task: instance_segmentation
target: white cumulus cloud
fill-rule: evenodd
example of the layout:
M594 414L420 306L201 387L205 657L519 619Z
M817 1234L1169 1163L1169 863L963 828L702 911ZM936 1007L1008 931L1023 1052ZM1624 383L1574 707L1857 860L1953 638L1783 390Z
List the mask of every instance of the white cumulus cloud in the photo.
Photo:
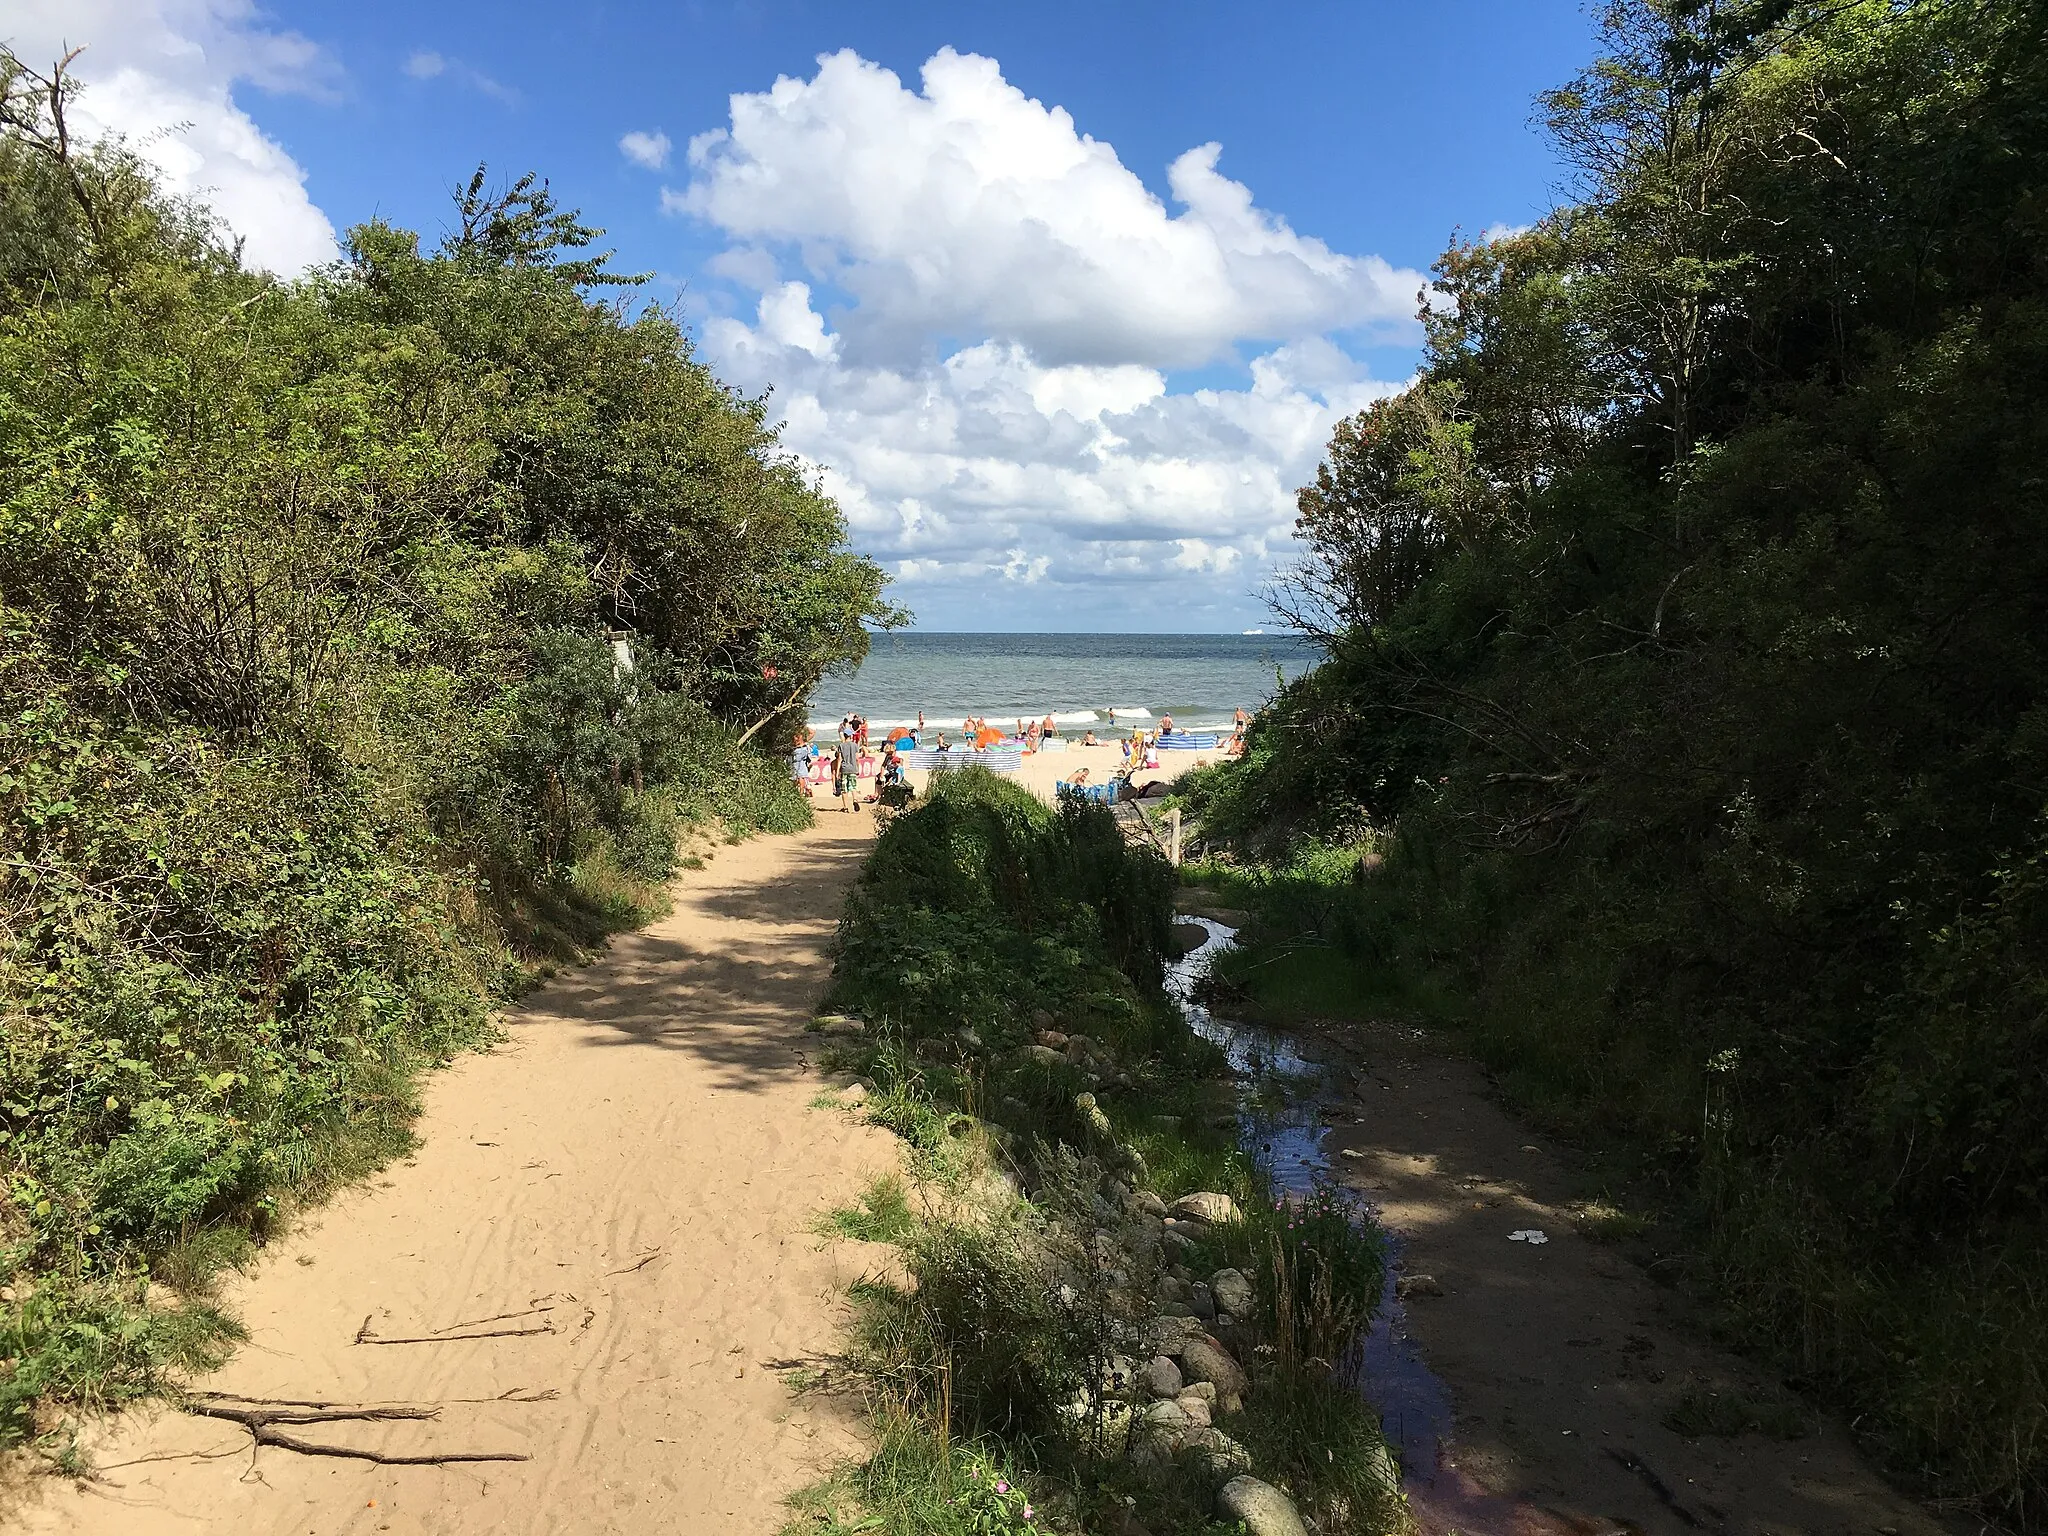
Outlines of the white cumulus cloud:
M252 0L9 0L4 37L29 64L45 70L69 47L85 46L72 70L85 87L74 117L86 136L116 132L158 166L170 191L199 196L245 243L249 262L288 275L336 255L335 230L306 193L304 170L234 102L234 87L244 82L271 91L332 96L339 71L322 49L297 33L267 28Z
M661 170L667 166L673 144L666 133L660 131L650 132L635 130L622 135L618 146L627 159L649 170Z
M732 98L729 124L690 141L688 184L664 191L664 206L708 223L729 241L707 271L746 294L751 313L713 316L702 328L706 356L737 385L772 392L788 445L812 463L849 516L855 544L893 570L898 596L940 626L1237 628L1254 607L1247 595L1290 543L1295 489L1309 479L1335 420L1397 387L1372 378L1335 337L1412 339L1419 274L1333 249L1256 204L1250 189L1222 175L1217 145L1189 149L1167 168L1170 209L1101 141L1006 81L995 61L943 50L924 66L920 92L848 51L820 58L815 76ZM1232 388L1186 388L1174 371L1217 362L1249 375Z
M858 350L899 351L929 334L993 334L1017 340L1049 362L1145 362L1164 368L1197 365L1228 355L1234 343L1370 325L1406 332L1423 278L1375 257L1340 254L1254 204L1249 189L1220 173L1218 145L1192 147L1169 166L1166 181L1181 212L1171 212L1104 142L1082 133L1064 109L1042 105L1005 80L996 61L945 49L923 66L921 92L911 90L892 72L846 51L824 57L811 80L780 78L769 91L732 97L730 126L699 135L689 144L690 182L666 201L749 243L793 248L811 275L850 295L843 331Z

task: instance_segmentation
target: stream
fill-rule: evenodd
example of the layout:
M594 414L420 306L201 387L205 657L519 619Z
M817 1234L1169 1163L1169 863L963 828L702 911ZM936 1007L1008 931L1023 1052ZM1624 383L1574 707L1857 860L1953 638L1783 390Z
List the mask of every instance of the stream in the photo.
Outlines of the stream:
M1337 1185L1324 1144L1328 1122L1356 1118L1345 1084L1328 1068L1305 1057L1291 1038L1281 1032L1216 1016L1193 995L1219 954L1234 946L1236 929L1204 917L1178 913L1176 922L1199 925L1208 934L1204 942L1168 968L1165 984L1197 1033L1222 1048L1240 1078L1240 1144L1267 1173L1277 1192L1304 1196L1319 1184ZM1404 1305L1395 1294L1401 1248L1399 1237L1382 1227L1387 1257L1383 1294L1368 1335L1342 1368L1380 1417L1383 1435L1402 1466L1404 1486L1413 1492L1428 1492L1436 1482L1452 1417L1451 1397L1443 1382L1430 1370L1404 1328ZM1368 1200L1351 1190L1361 1219L1378 1223L1378 1212Z

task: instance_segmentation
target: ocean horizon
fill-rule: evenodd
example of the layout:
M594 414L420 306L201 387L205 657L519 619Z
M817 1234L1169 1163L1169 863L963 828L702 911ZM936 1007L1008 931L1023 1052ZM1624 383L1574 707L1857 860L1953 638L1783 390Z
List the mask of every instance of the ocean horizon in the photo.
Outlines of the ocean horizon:
M848 712L862 713L876 725L910 725L921 710L932 730L956 731L968 715L1005 725L1052 715L1065 729L1095 729L1150 723L1170 714L1176 725L1198 728L1228 725L1237 709L1258 710L1277 690L1321 659L1318 647L1297 635L1261 633L1211 634L912 631L876 634L864 663L853 673L824 678L812 697L808 713L814 729L830 730Z

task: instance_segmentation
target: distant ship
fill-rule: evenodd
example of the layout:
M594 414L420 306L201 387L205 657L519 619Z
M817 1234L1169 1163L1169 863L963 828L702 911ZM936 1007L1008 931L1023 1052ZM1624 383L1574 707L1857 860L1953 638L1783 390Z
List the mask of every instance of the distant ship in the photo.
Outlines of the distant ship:
M1266 634L1263 628L1249 628L1242 631L1242 635L1249 636L1258 636Z

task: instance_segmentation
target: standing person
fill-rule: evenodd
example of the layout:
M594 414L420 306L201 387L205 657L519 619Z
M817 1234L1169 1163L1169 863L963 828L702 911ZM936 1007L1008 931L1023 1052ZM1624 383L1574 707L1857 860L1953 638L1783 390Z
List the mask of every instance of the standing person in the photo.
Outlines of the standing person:
M1171 713L1162 716L1160 727L1161 734L1171 734L1174 729Z
M1052 713L1048 713L1041 724L1041 737L1046 738L1057 737L1059 733L1058 723Z
M844 811L852 812L857 810L858 766L858 749L850 733L842 735L835 748L836 756L834 779L834 793Z
M921 739L926 728L924 712L920 709L917 714L915 734Z
M1234 720L1234 733L1241 735L1249 723L1249 717L1246 710L1241 706L1236 709Z

